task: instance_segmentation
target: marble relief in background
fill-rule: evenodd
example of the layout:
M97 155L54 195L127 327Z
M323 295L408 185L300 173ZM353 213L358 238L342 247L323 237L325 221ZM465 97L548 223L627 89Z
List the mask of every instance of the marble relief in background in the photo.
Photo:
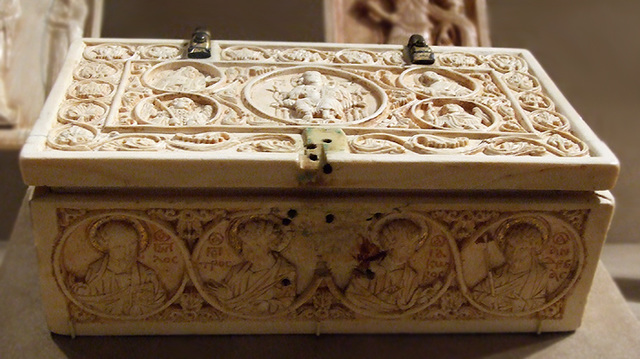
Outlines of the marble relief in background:
M485 0L326 0L325 5L325 30L327 42L406 44L411 34L421 34L430 45L490 46L488 18Z
M39 114L43 103L55 80L64 60L70 43L84 36L99 36L102 17L102 0L5 0L0 3L0 149L18 150L25 140L31 127Z

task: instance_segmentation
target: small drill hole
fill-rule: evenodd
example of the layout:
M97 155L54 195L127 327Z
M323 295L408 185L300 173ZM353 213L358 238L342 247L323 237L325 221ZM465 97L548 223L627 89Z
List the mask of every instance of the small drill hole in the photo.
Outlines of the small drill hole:
M335 218L334 215L330 214L329 214L327 215L326 215L325 219L326 223L331 223L333 222Z
M315 154L311 154L310 153L309 158L312 161L316 161L318 160L318 156Z
M291 224L291 219L287 218L283 218L285 219L282 219L282 224L286 226L289 226L287 225Z
M365 271L365 275L367 279L371 280L375 278L375 273L369 269L368 269Z
M332 139L323 139L323 142L326 143L331 143L332 141Z
M325 174L329 174L332 173L332 166L329 164L325 164L323 167L323 171Z
M283 278L281 282L283 286L287 286L291 285L291 280L287 279L289 278Z
M317 145L315 144L310 144L306 145L306 148L309 149L316 149L317 147Z
M287 216L292 219L296 217L298 213L297 212L295 209L291 209L287 212Z

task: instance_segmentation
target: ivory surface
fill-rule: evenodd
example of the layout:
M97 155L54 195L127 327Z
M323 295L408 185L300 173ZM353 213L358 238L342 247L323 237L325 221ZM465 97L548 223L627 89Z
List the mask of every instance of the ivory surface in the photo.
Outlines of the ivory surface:
M401 46L271 43L215 41L211 60L184 60L184 41L87 40L75 44L30 139L22 153L22 171L27 184L60 187L247 187L296 188L311 185L333 188L580 190L604 190L614 186L618 170L617 160L576 113L527 50L437 47L435 66L412 66L406 63ZM406 171L406 176L388 176L398 170Z
M435 47L435 66L408 65L402 47L395 45L352 45L213 41L211 59L184 59L185 41L84 39L75 43L20 159L26 184L37 187L31 205L47 323L53 332L72 335L142 334L319 333L561 331L577 329L613 210L613 197L606 190L614 185L618 170L617 159L577 115L528 51L515 49Z
M359 194L330 195L238 194L163 195L138 193L116 195L36 193L31 203L46 319L52 332L71 335L134 334L336 333L568 331L578 328L613 207L609 193L568 196L506 196L410 194L406 195Z

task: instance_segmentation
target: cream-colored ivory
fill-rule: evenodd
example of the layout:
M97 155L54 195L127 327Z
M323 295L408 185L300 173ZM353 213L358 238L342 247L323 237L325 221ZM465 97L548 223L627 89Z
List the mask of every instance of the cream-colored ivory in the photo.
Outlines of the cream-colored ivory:
M62 186L203 187L299 187L298 172L307 141L304 128L342 128L347 146L341 151L328 151L322 156L338 171L318 179L331 187L363 188L498 189L504 188L589 190L610 188L618 172L615 157L599 142L526 51L437 48L435 66L409 66L398 46L350 46L297 44L215 42L213 59L184 60L184 42L92 41L77 43L36 129L31 143L23 153L23 169L27 182L36 185ZM177 161L183 170L195 170L203 176L182 176L176 173L158 180L156 172L170 170ZM387 167L399 162L416 175L389 179ZM256 170L256 175L239 181L236 174L257 168L255 160L273 161L266 170ZM202 160L223 161L230 170L222 172L202 165ZM141 152L156 152L152 163L139 156ZM74 169L93 168L91 177ZM145 170L131 172L129 165Z
M45 307L51 331L66 334L151 334L220 333L443 332L552 331L576 329L579 323L612 209L609 194L546 198L513 195L489 200L485 196L397 195L310 196L298 195L162 195L126 194L122 195L62 194L40 193L31 203L39 254Z
M75 43L20 159L26 183L40 187L31 202L47 319L52 331L67 334L299 333L562 331L577 328L613 209L613 200L606 190L614 185L618 169L617 160L586 126L528 52L514 49L434 47L437 63L431 67L407 64L401 46L270 43L213 41L211 59L185 59L185 41L87 39Z

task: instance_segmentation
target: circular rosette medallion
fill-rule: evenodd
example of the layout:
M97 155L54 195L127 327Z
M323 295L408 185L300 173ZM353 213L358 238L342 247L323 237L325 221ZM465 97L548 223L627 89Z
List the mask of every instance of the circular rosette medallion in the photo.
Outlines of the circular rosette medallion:
M132 320L141 319L158 313L169 306L182 292L186 283L184 258L186 253L178 238L164 228L140 216L129 213L112 213L105 215L91 215L77 221L66 228L55 251L53 265L56 278L65 295L82 310L100 317Z
M109 107L103 102L92 100L84 101L68 101L64 103L58 113L59 119L65 122L70 121L77 121L90 124L97 125L101 124L106 116Z
M368 238L363 238L354 257L358 259L357 267L353 269L351 277L344 288L331 287L347 306L357 312L369 317L392 318L415 314L435 302L447 289L452 281L454 264L451 248L454 239L438 224L423 216L411 213L400 213L384 216L371 225Z
M479 90L479 85L471 78L461 73L440 68L416 67L403 72L398 79L401 86L424 97L469 97Z
M527 73L515 71L503 75L502 78L510 88L514 90L519 92L526 91L536 91L540 90L540 85L537 79L533 76Z
M377 60L377 55L373 52L364 50L344 49L346 50L339 51L336 55L337 60L343 63L356 64L374 64Z
M74 76L79 80L89 80L111 78L118 74L119 69L116 65L112 63L98 62L83 62L78 66L74 72Z
M382 113L387 105L387 97L383 90L369 80L351 73L335 69L316 67L297 67L268 73L251 81L244 89L245 100L250 107L264 116L292 125L350 125L363 123L376 117Z
M221 59L229 61L259 61L269 59L271 56L267 50L258 47L244 46L232 46L224 49L221 53Z
M179 45L173 45L164 44L160 45L153 45L145 46L140 49L140 54L143 59L162 60L173 59L177 59L181 56L184 51L183 46Z
M100 80L83 80L74 83L68 91L68 95L74 99L83 100L88 100L99 99L107 97L112 95L116 87L112 84L108 82Z
M477 67L482 66L483 62L478 56L470 53L453 52L449 53L442 53L438 54L437 58L438 64L449 67Z
M222 82L223 76L222 72L215 66L203 62L193 61L173 61L159 64L146 71L142 77L143 83L157 91L165 92L198 93L213 89L216 85Z
M468 298L474 306L489 313L508 316L519 316L531 314L544 309L555 303L569 291L579 276L584 256L582 243L578 235L570 224L554 216L538 214L520 214L499 220L480 231L464 243L461 252L462 270L460 274L460 283L467 288Z
M222 222L205 233L194 249L192 261L198 280L195 284L207 302L216 308L230 315L247 318L264 318L280 316L299 306L306 294L300 294L308 291L301 284L298 264L300 260L295 258L296 251L290 248L299 246L288 227L283 224L283 219L270 215L255 215L237 218Z
M91 46L87 46L84 52L84 57L90 60L110 62L122 62L131 59L135 54L135 49L132 45L103 43Z
M208 97L194 94L162 94L164 95L155 96L140 102L134 109L134 113L138 122L161 126L182 127L203 126L210 125L213 123L219 108L216 102L212 99Z
M496 127L498 120L497 115L485 105L479 103L449 98L435 98L418 102L412 106L411 113L422 127L427 128L447 130L476 131L488 131Z

